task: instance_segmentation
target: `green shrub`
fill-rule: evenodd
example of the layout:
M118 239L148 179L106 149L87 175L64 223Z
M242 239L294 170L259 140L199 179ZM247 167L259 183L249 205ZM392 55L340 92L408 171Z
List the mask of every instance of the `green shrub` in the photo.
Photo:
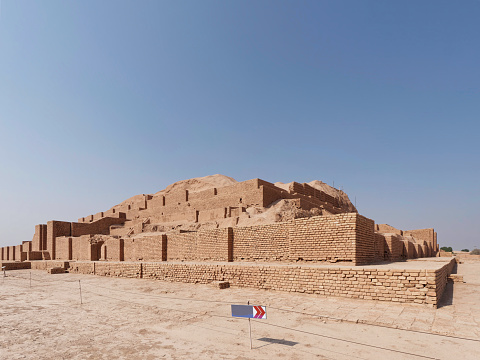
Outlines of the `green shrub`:
M470 250L468 249L463 249L460 251L465 252L470 252Z
M453 251L452 247L441 247L440 249L446 252L451 252Z

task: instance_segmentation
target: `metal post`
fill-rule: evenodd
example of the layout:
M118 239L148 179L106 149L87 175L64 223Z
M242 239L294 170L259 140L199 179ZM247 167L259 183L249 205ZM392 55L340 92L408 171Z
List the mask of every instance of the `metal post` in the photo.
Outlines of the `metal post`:
M249 325L249 329L250 343L250 349L254 348L253 347L252 344L252 340L251 325L251 320L252 319L248 318ZM247 305L249 305L249 301L248 300Z
M83 304L82 295L81 286L80 279L79 281L79 286L80 296L81 304Z

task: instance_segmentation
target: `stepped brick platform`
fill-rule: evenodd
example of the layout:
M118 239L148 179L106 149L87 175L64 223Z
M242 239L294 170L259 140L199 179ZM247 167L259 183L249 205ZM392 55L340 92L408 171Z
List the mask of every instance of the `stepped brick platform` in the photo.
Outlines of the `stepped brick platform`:
M301 263L292 264L280 263L244 263L208 262L71 262L69 272L104 276L153 279L176 282L195 283L209 283L227 280L232 286L336 296L365 299L409 303L427 304L436 307L444 291L448 277L455 264L455 259L433 258L402 262L362 266L336 265Z
M137 195L105 211L79 218L77 222L52 220L35 226L33 238L18 245L0 248L0 261L4 261L8 270L29 268L43 270L58 268L79 273L197 283L228 282L233 286L237 286L390 301L437 304L453 266L452 258L434 258L439 252L436 233L433 228L410 230L401 230L386 224L379 224L360 214L344 192L316 180L309 183L270 183L260 179L238 182L221 174L177 182L154 194ZM433 258L428 262L399 260Z
M0 261L0 267L5 267L5 270L12 270L29 269L32 267L31 266L30 262L16 262L4 261Z

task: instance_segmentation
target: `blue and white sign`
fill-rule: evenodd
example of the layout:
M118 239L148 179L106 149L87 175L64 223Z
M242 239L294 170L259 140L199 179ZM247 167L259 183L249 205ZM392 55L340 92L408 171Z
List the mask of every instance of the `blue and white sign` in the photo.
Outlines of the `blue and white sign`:
M255 319L266 319L266 307L257 305L258 306L252 305L231 305L232 317L257 318Z

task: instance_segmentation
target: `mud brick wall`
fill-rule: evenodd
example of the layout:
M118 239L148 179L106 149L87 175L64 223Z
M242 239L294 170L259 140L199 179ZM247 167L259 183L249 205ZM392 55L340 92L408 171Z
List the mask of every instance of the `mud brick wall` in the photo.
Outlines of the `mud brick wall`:
M16 260L16 257L15 246L8 246L9 250L8 255L9 255L8 260L12 261Z
M46 249L49 253L51 259L55 259L56 244L55 239L60 236L71 236L71 222L55 221L47 221L47 228Z
M31 251L27 253L27 261L38 260L42 260L43 258L43 252L41 251Z
M292 193L304 194L304 189L302 184L296 182L292 182L289 187L289 192Z
M217 208L211 209L198 211L198 216L195 220L197 221L195 222L205 222L210 221L216 219L226 218L227 216L227 208L223 207L219 207L221 208Z
M430 285L434 282L436 286L435 285L435 290L437 298L440 299L444 292L447 284L447 281L448 277L452 272L456 264L456 263L455 259L452 259L447 265L436 271L435 272L435 277L430 277L428 278L429 284Z
M197 232L175 233L169 233L167 236L167 260L200 260L223 261L231 261L232 257L232 243L233 233L231 228L221 228L223 229L202 230Z
M288 260L289 248L289 238L288 234L290 224L285 222L276 224L233 228L233 261L240 261L244 260L248 261L265 261Z
M124 261L124 240L122 239L111 238L104 241L103 243L99 244L100 248L100 256L99 260L112 261Z
M104 217L104 212L100 212L98 213L93 215L93 221L99 220L100 219Z
M289 230L289 238L290 242L289 257L290 260L326 260L335 259L343 261L356 261L356 250L355 245L356 237L356 220L357 214L353 213L348 213L331 216L321 216L304 219L296 219L292 221Z
M335 207L338 207L339 205L338 199L329 195L322 191L316 189L306 183L300 184L294 181L289 188L289 192L292 194L299 194L317 199L323 202L326 202Z
M22 244L22 252L28 253L28 252L32 251L32 241L23 241Z
M428 243L432 244L432 247L433 246L435 238L435 233L433 228L429 228L429 229L406 230L404 231L404 235L407 236L412 236L416 238L417 239L426 241Z
M424 242L423 247L425 257L430 257L431 255L431 251L432 253L431 249L430 244L426 242Z
M243 260L252 261L311 260L315 261L328 260L336 260L351 261L356 264L363 264L375 261L374 222L356 213L350 213L330 216L321 216L295 220L287 222L248 227L227 228L180 233L167 233L166 259L170 261L174 260L191 261L195 260L226 261L239 261ZM142 240L138 239L126 239L124 256L130 261L142 261L161 260L165 258L158 256L166 250L157 244L158 253L152 257L148 255L148 248L143 247Z
M241 204L263 204L263 191L260 187L258 178L248 181L216 189L209 189L197 192L187 192L183 189L174 189L164 195L155 197L147 201L147 209L136 213L131 210L127 210L127 218L131 219L135 216L146 217L152 217L160 221L175 221L187 218L194 221L196 217L197 210L201 221L211 219L212 216L224 217L224 211L220 210L212 212L209 210L216 209L223 209L230 206L236 207Z
M385 246L386 254L385 253L386 257L389 261L397 261L401 260L403 248L403 242L401 241L399 236L395 234L384 234L386 247Z
M376 224L376 231L380 232L381 233L391 233L399 235L404 235L402 230L397 229L387 224Z
M402 257L409 258L407 259L412 259L416 257L416 252L415 247L413 243L409 241L402 241L403 245Z
M69 262L65 261L46 260L48 261L32 261L31 264L31 269L40 270L46 270L50 268L57 267L61 267L65 269L69 268Z
M0 260L4 260L4 248L2 248L4 247L0 248Z
M355 215L356 224L355 231L356 236L355 241L355 248L356 252L355 257L355 264L358 265L368 264L374 261L376 255L375 252L374 225L374 221L363 216L356 214Z
M71 262L69 266L69 272L72 273L91 274L95 274L95 263L93 262Z
M233 228L220 228L222 229L201 230L196 233L196 254L195 259L200 261L204 260L213 261L232 261L233 259L232 245L233 239ZM167 237L167 255L169 250L169 234Z
M196 235L193 231L192 233L172 233L167 235L167 260L195 260L196 252Z
M440 250L439 253L439 257L452 257L453 255L453 253L451 252L446 252L442 250ZM419 246L417 243L416 245L419 247Z
M58 260L72 260L72 238L70 237L57 237L56 240L56 252L55 259Z
M402 269L384 270L367 267L361 268L324 267L306 266L250 265L246 266L231 264L166 263L95 263L95 273L99 275L123 277L145 278L176 282L197 283L202 283L206 284L215 281L229 281L232 286L246 287L294 292L298 292L374 300L437 305L444 290L446 282L446 278L451 271L455 260L451 261L435 270L406 270ZM91 271L91 268L83 268L77 267L75 271Z
M167 261L167 235L163 234L162 235L137 238L124 238L124 261Z
M422 244L420 244L421 250L422 248L423 256L424 257L428 257L429 255L429 251L428 246L424 243Z
M94 275L117 277L136 278L142 278L142 271L143 263L113 262L95 262L94 269Z
M108 235L110 232L110 225L123 224L126 220L125 213L117 213L118 217L102 217L93 222L81 223L77 223L75 222L71 223L72 230L71 231L71 236L78 236L92 234L101 234Z
M46 224L40 224L35 226L35 231L34 235L32 239L32 251L39 251L46 250L47 226Z
M230 186L217 188L217 196L219 200L234 204L242 203L245 204L256 204L264 206L263 202L263 192L260 188L261 184L263 181L259 179L250 180L235 184ZM240 202L240 197L242 199Z
M421 245L422 244L414 243L415 248L416 252L418 258L420 258L424 257L424 254L423 249Z
M93 253L92 246L90 242L91 236L89 235L85 235L78 237L72 237L72 260L96 260L98 255Z
M382 234L376 233L374 233L374 238L375 256L374 261L378 262L380 261L384 261L385 259L385 251L386 243L385 238Z
M279 188L278 188L273 185L269 186L268 183L266 185L262 185L260 188L263 193L263 206L268 206L274 202L280 199L290 198L292 197L287 191L283 191Z
M15 256L15 260L18 261L25 261L26 259L26 253L21 250L23 250L23 246L21 245L16 245L15 247L14 245Z
M187 191L182 188L170 188L165 194L154 196L150 195L136 196L106 211L78 219L78 223L87 224L100 221L108 217L116 217L117 213L124 212L126 219L132 220L137 218L144 219L150 218L158 222L165 222L185 220L194 221L197 217L200 222L211 220L215 218L224 218L225 214L222 209L232 207L238 207L257 204L263 206L267 206L279 199L292 199L303 200L302 205L307 207L307 209L324 207L331 213L344 212L339 207L339 202L337 198L333 197L306 184L294 183L288 191L278 188L274 184L258 179L253 179L232 185L195 192ZM78 226L78 233L72 232L73 236L85 234L85 228ZM108 234L105 229L95 233ZM87 231L93 234L93 229Z
M0 263L0 267L1 267L5 266L5 270L13 270L28 269L32 268L29 266L31 266L30 262L25 262L27 261L21 262L15 262L5 261L1 261Z
M222 265L200 264L179 264L157 263L146 263L143 267L143 278L162 280L174 282L197 283L207 284L213 281L222 281L227 279L227 274L231 274L230 267ZM238 273L239 278L243 276Z

